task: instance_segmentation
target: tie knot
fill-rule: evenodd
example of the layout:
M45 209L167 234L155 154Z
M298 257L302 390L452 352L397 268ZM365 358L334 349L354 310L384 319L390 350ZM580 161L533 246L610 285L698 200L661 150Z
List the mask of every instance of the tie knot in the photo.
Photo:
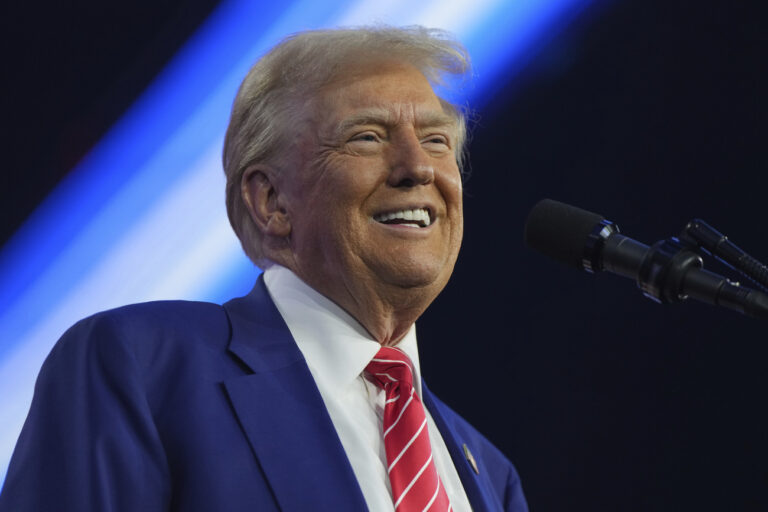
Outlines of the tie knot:
M375 383L384 389L393 384L397 383L401 385L404 384L413 385L413 372L411 362L407 355L399 349L390 347L382 347L379 351L367 366L366 370Z

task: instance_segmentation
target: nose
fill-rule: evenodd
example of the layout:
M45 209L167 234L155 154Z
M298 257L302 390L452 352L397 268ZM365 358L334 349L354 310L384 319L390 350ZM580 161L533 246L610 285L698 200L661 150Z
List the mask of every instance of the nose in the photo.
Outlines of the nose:
M422 146L418 138L413 133L410 137L404 137L392 147L391 168L388 180L389 185L395 187L413 187L419 185L425 185L433 182L435 178L435 170L431 159Z

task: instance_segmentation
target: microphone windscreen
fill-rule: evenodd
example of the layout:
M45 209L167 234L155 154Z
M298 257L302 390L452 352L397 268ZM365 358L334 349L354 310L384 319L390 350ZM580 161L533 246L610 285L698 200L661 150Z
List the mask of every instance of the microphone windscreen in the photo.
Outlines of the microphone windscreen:
M583 269L583 257L587 240L595 226L603 220L603 216L563 203L549 199L543 199L536 204L529 214L525 224L524 239L527 246L543 254L567 265Z

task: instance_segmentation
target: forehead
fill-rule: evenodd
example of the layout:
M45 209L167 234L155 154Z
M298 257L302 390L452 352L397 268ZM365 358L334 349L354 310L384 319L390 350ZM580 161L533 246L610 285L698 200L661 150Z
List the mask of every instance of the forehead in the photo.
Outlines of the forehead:
M418 125L451 125L456 123L454 117L445 112L442 105L425 76L413 66L396 63L380 63L376 66L364 66L334 80L319 90L315 98L315 113L320 125L329 129L342 130L348 125L374 123L392 125L403 123Z

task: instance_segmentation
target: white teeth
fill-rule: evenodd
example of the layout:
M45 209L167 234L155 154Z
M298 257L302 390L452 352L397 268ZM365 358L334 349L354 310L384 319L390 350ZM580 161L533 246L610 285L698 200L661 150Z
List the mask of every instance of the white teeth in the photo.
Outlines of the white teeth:
M374 215L374 221L383 222L392 220L415 221L417 222L403 222L402 224L425 226L424 227L431 225L430 215L428 210L424 208L418 208L420 209L404 210L393 212Z

